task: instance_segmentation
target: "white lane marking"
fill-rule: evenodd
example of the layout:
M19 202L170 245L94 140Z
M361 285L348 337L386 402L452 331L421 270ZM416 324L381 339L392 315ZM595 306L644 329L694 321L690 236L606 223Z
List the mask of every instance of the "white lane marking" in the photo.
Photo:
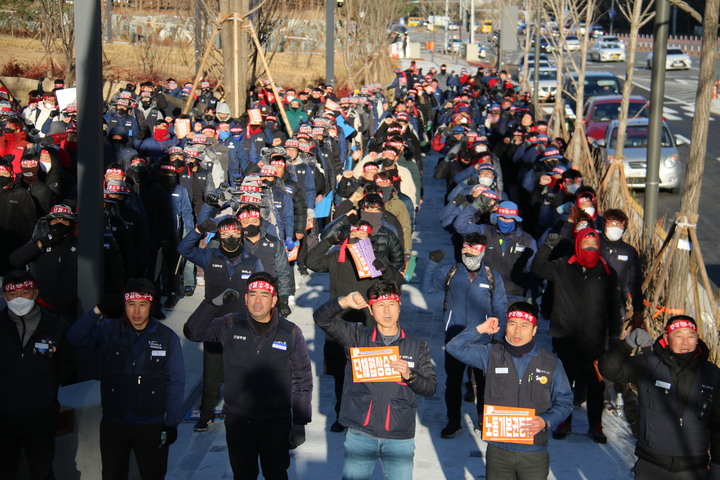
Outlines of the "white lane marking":
M678 134L676 134L676 137L684 142L689 145L691 142L689 139L682 135Z
M667 113L668 112L664 111L663 114L664 119L670 121L675 121L682 120L682 117Z

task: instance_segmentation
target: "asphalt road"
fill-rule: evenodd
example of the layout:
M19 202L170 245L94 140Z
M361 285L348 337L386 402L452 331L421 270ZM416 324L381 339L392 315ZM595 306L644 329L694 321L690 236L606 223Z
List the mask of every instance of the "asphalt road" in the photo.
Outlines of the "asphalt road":
M710 132L707 144L707 151L699 211L700 215L697 230L699 240L709 277L716 285L720 285L720 251L718 247L720 234L720 100L716 100L715 111L711 117ZM699 57L692 57L693 68L686 71L666 71L664 117L673 134L682 137L687 143L678 148L682 161L686 163L691 141L691 131L695 108L695 97L697 85ZM648 53L638 52L636 56L633 82L635 86L633 93L649 99L651 79L651 71L645 67ZM658 217L667 216L666 226L670 224L679 208L682 192L677 194L661 191L659 195ZM608 71L617 75L622 81L625 77L625 62L599 63L588 61L587 71ZM433 33L421 28L411 28L409 32L411 40L421 42L433 41ZM478 41L492 51L493 46L489 43L486 35L477 34ZM443 42L443 31L434 33L434 40L440 49ZM633 193L641 205L644 199L643 190L638 190ZM421 53L425 60L430 60L433 54L423 49ZM517 54L508 54L508 61L513 61L522 54L519 50ZM435 53L435 62L442 63L444 57ZM448 32L450 38L459 32ZM580 53L574 53L578 61ZM548 54L549 59L553 61L552 54Z

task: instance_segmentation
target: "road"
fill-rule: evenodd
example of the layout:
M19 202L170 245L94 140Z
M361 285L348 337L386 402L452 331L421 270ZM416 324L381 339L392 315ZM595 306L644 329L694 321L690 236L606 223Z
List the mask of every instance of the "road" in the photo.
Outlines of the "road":
M710 133L707 144L707 153L699 211L700 215L697 230L698 236L709 277L716 285L720 285L720 249L716 248L720 237L720 156L720 100L715 100L711 118ZM695 95L697 86L699 58L693 56L693 68L687 71L666 71L664 116L672 132L687 142L678 148L682 161L687 162L695 102ZM638 52L636 56L633 82L635 86L633 93L649 98L651 78L651 71L645 67L648 53ZM681 193L677 194L661 191L659 196L658 217L666 216L668 225L674 218L680 203ZM625 62L603 63L588 62L587 71L609 71L624 79L625 75ZM421 42L432 41L432 33L420 28L411 28L409 32L411 40ZM435 62L442 63L446 57L423 50L422 54L425 60L431 60L431 56L435 56ZM436 44L441 47L443 39L443 31L434 33ZM639 190L634 193L638 203L643 204L643 190ZM491 48L485 35L478 34L481 43ZM508 58L512 60L519 57L521 52L508 54ZM449 32L450 38L458 32ZM579 65L579 54L575 53L577 60ZM547 56L552 60L552 53Z

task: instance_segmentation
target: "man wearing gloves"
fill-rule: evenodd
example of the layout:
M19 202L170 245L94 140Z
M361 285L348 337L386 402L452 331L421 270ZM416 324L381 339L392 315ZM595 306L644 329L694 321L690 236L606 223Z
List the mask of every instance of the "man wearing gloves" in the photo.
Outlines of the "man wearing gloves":
M184 257L205 271L205 300L211 300L229 288L239 291L245 291L249 277L254 273L264 270L258 259L242 247L242 230L240 221L229 216L217 224L211 219L206 220L183 238L177 250ZM207 342L203 343L203 393L200 409L200 416L194 428L195 432L203 432L208 430L214 422L215 408L221 398L220 392L224 374L223 367L223 351L220 343ZM219 248L200 248L195 246L204 233L216 230L219 241ZM218 316L233 312L241 311L245 308L244 297L239 297L234 301L222 306L216 314Z
M312 373L306 342L299 327L280 316L276 307L278 300L275 278L264 272L259 272L247 279L247 288L244 296L246 309L215 318L223 306L237 301L241 294L229 288L210 301L206 298L190 317L184 327L185 336L192 341L216 342L222 344L226 386L224 410L228 455L235 479L256 479L259 473L258 455L264 478L271 480L288 479L287 470L290 465L289 449L295 448L305 441L304 426L311 421Z
M484 262L486 237L475 233L463 237L462 263L439 266L445 253L439 250L430 253L430 260L422 282L421 290L426 294L445 290L445 344L469 326L475 326L488 317L500 318L500 339L504 330L507 302L503 279L497 272L491 270ZM466 365L445 352L446 385L445 394L448 422L441 432L441 438L453 438L462 432L462 411L462 383ZM484 376L482 371L475 369L474 374L477 385L477 400L478 426L481 422L483 407Z
M602 356L599 363L600 372L613 382L633 382L637 384L639 425L635 454L639 458L633 469L636 480L700 480L720 478L720 402L717 397L720 386L720 369L708 360L709 351L707 345L698 337L696 320L684 314L669 318L662 335L654 341L645 330L637 328L631 331L624 340ZM639 347L642 352L631 355Z
M426 341L407 332L400 327L400 293L395 283L380 281L367 290L367 300L358 292L331 300L314 311L314 322L340 344L350 349L351 362L347 363L340 416L340 423L348 428L345 440L345 459L342 476L343 480L370 480L378 458L383 466L385 478L396 480L408 480L412 478L414 450L415 422L417 406L416 395L430 396L434 394L437 382ZM385 350L397 349L398 354L387 356L387 368L376 369L387 373L394 372L397 379L393 381L374 381L370 378L359 380L353 373L353 364L363 361L357 356L363 347ZM343 320L340 315L348 308L357 310L369 308L376 322L375 328Z
M527 443L488 441L486 477L495 480L536 480L547 479L549 472L549 456L547 447L548 429L564 420L572 410L573 395L561 361L552 353L536 345L535 338L537 331L537 308L525 302L516 302L510 306L507 315L505 336L500 343L490 344L492 335L500 331L498 318L491 317L477 327L470 326L448 343L447 351L461 362L486 371L485 400L489 406L499 407L534 408L534 415L530 420L526 420L519 433L533 442Z
M163 479L166 473L169 447L177 438L177 426L181 419L185 380L185 369L182 350L178 337L171 329L151 318L152 302L158 301L153 284L147 278L129 280L124 290L124 318L102 318L103 312L113 307L111 300L105 299L97 306L83 315L69 330L68 339L73 345L85 347L98 347L103 351L102 361L101 393L103 416L100 426L100 446L103 480L128 478L130 452L134 452L142 479Z

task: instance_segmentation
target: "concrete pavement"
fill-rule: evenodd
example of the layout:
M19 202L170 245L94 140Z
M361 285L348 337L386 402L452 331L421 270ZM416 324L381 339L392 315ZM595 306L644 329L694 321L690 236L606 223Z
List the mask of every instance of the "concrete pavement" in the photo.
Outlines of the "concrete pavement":
M451 252L450 236L440 229L438 217L442 204L443 182L432 178L437 156L425 157L425 202L417 218L417 229L414 235L414 248L420 259L416 275L412 282L404 286L401 320L403 328L428 339L438 380L438 390L432 398L419 398L418 407L414 479L466 479L485 478L484 455L486 444L471 430L477 420L473 404L463 403L465 430L453 439L440 439L439 432L445 426L443 348L442 294L423 295L419 290L419 277L423 272L428 252L439 248ZM301 327L307 341L314 375L313 420L306 430L307 442L293 452L289 475L291 479L339 478L342 470L344 433L332 433L327 430L335 419L333 408L334 398L332 378L322 374L322 358L323 332L313 325L312 310L329 299L327 274L311 274L307 281L299 278L297 302L290 319ZM613 480L630 478L629 469L634 460L632 453L633 438L623 421L606 413L604 419L609 440L607 445L595 445L585 434L588 425L583 412L576 412L574 428L579 433L563 441L550 440L551 462L551 479L574 479ZM195 479L193 480L233 478L228 461L223 425L220 420L206 433L194 433L193 422L181 423L178 442L171 448L168 479ZM195 296L183 299L165 322L181 334L182 325L202 296L202 288L198 288ZM198 382L201 369L200 345L183 340L188 370L188 392ZM546 321L541 324L543 342L548 343ZM191 407L198 408L199 398L196 393ZM378 465L373 480L381 479Z

